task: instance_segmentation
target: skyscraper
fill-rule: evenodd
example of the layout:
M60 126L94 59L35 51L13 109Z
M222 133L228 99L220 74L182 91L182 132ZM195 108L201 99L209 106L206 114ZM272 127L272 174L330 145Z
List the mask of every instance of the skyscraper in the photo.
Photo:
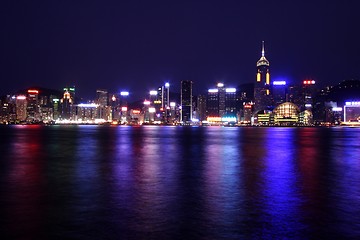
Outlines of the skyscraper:
M218 101L219 99L218 106L218 113L220 117L224 116L225 114L225 93L226 91L223 83L219 83L217 84L218 92Z
M265 55L265 51L264 40L262 43L262 53L260 58L257 62L257 72L256 81L254 89L255 111L255 112L266 109L270 106L272 105L271 91L270 86L270 79L269 62L266 58Z
M230 115L236 115L237 107L237 96L236 92L237 92L236 88L225 88L224 84L222 83L218 83L216 88L212 89L208 89L207 100L206 105L208 116L209 117L224 117Z
M280 104L285 102L286 101L287 89L286 81L273 81L272 86L272 94L274 105L276 106Z
M16 97L16 120L20 121L25 121L27 117L27 101L26 96L22 95L20 95Z
M207 116L206 111L207 107L206 106L206 95L198 95L197 98L197 108L196 110L198 118L201 121L206 120L206 114Z
M110 119L110 108L108 107L109 103L109 100L108 91L104 89L97 89L96 92L96 101L99 106L97 109L97 117L101 119L111 120Z
M99 104L101 106L108 106L109 101L108 96L108 91L104 89L97 89L96 92L96 98L97 104Z
M225 91L225 105L224 103L225 110L224 114L221 116L229 116L236 117L236 115L238 111L238 105L237 92L236 88L226 88Z
M70 120L69 119L73 120L76 113L74 106L75 100L75 87L66 87L62 90L64 90L63 97L60 101L61 105L61 118Z
M207 117L220 117L219 114L219 90L215 88L211 89L208 89L206 105L207 113Z
M166 108L170 107L170 85L168 82L166 83L165 84L163 92L163 101L165 105Z
M161 117L161 121L164 123L168 123L169 119L170 109L170 84L167 82L165 85L158 88L158 99L154 104L157 109L160 105L161 103L160 111L162 116Z
M192 118L192 111L193 113L192 106L192 81L190 80L182 80L181 83L181 120L183 123L187 123L191 122Z
M39 91L34 89L30 89L28 90L27 99L27 113L29 121L33 121L32 122L41 120L40 119L40 114L39 95Z
M315 81L313 80L305 80L304 79L302 88L303 90L303 94L302 92L303 98L303 106L300 106L300 109L303 110L312 110L313 106L313 99L315 95L316 91L315 85Z

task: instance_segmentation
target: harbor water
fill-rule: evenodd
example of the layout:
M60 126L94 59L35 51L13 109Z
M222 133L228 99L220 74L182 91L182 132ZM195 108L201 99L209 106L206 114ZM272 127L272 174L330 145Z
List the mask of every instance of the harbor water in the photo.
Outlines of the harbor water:
M0 127L0 217L1 239L207 239L360 239L360 128L301 128L221 127L123 126L59 126L15 125Z

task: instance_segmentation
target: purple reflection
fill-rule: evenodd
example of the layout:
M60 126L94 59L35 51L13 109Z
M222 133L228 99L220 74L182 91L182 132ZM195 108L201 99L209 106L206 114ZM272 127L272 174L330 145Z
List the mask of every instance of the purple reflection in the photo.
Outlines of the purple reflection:
M244 219L244 213L243 209L244 199L244 190L241 185L241 174L243 174L241 167L242 157L240 151L240 147L237 143L241 133L237 128L212 128L207 130L204 144L205 148L204 165L204 182L205 194L204 199L205 203L206 219L208 226L210 230L207 237L212 237L220 239L225 238L232 238L240 235L241 230L239 226Z
M118 221L125 237L142 236L154 234L159 237L168 238L169 234L175 230L168 229L174 215L168 213L177 214L177 206L173 197L178 188L176 172L180 147L177 143L177 139L173 137L176 132L176 128L147 126L139 128L133 128L119 127L117 130L117 150L116 160L114 163L114 179L118 188L114 190L113 194L117 211L122 214L118 216Z
M360 204L355 204L360 202L360 157L360 129L341 128L339 129L333 129L333 133L336 137L332 138L333 147L331 148L332 162L334 171L333 176L334 187L331 190L331 196L334 200L336 217L338 224L339 231L343 233L348 238L356 238L360 236Z

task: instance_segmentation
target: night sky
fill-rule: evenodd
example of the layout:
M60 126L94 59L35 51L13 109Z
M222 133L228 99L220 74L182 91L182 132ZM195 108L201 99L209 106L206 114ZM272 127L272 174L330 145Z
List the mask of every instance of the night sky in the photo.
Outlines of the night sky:
M291 83L298 83L307 78L315 79L320 86L338 83L345 79L360 79L360 31L359 4L355 1L238 1L225 0L191 1L59 1L55 0L41 1L24 1L10 0L1 3L0 10L1 43L0 58L1 95L32 86L60 89L67 85L76 85L78 95L89 98L94 98L96 89L105 88L112 92L127 90L134 96L143 97L151 90L169 81L174 92L180 90L180 80L189 79L193 80L195 94L205 91L219 81L223 81L227 86L235 87L241 84L255 81L256 63L261 54L261 40L265 41L267 58L270 62L272 80L286 80Z

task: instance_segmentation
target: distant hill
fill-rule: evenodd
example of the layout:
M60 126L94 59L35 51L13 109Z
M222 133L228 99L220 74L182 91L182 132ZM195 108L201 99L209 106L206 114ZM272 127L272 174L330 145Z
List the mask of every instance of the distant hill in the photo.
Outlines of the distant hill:
M31 89L38 90L40 96L45 96L54 95L59 97L60 99L63 93L62 91L51 89L40 87L34 86L32 87L31 87L17 91L15 94L27 94L28 90Z
M360 80L345 80L337 85L332 87L329 92L328 98L339 103L343 103L347 101L360 101Z

